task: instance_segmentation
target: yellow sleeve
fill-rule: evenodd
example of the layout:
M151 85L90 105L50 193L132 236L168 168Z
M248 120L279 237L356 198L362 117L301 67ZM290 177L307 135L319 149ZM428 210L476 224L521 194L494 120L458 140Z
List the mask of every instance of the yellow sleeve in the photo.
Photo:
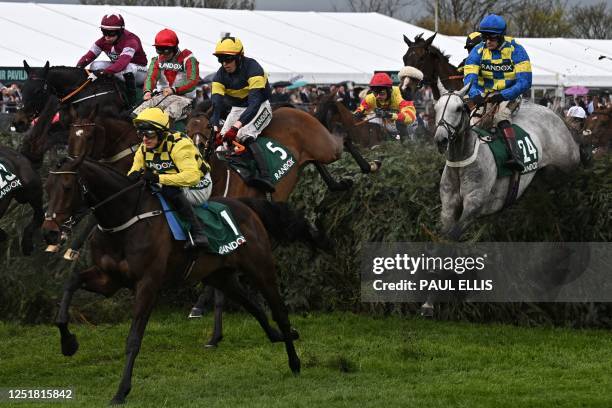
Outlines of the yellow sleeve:
M179 173L171 174L159 174L159 180L160 184L164 185L182 187L188 187L196 185L200 180L203 175L200 169L196 158L199 153L197 149L190 140L186 138L182 138L173 148L171 154L172 159L177 167Z
M140 171L144 169L145 164L143 152L143 146L142 143L136 151L134 156L134 160L131 169L127 172L128 175L136 171Z
M212 85L211 94L214 94L225 95L225 87L222 83L218 82L212 82Z

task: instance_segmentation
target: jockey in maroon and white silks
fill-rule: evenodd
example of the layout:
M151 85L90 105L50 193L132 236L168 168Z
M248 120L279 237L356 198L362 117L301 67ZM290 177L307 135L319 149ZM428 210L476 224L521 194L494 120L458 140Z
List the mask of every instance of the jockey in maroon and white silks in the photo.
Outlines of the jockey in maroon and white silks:
M84 67L91 63L90 70L95 71L103 71L105 74L117 76L119 79L124 80L124 74L131 73L134 77L137 84L142 85L146 77L147 71L147 58L142 46L141 42L138 36L124 28L124 21L121 15L117 14L108 14L103 17L100 27L104 35L96 41L89 50L77 63L77 67ZM103 52L109 57L110 61L93 61Z

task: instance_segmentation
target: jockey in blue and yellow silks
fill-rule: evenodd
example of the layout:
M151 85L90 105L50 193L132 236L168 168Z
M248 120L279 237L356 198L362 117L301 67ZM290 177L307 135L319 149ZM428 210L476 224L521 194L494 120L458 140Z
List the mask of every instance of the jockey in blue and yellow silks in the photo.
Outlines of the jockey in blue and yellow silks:
M493 118L494 123L502 132L511 157L507 164L511 168L518 171L522 171L524 167L518 149L513 128L511 124L511 115L520 107L521 95L531 88L532 80L531 65L527 51L511 37L505 36L506 30L506 21L500 16L491 14L484 17L479 26L479 31L482 35L483 41L472 50L467 58L464 70L464 84L472 83L469 93L470 100L480 108L476 115L484 111L484 105L488 105L487 110L494 109L494 104L499 104L498 109Z
M270 102L271 91L267 74L256 60L245 56L242 41L235 37L226 36L218 41L214 53L221 65L213 79L212 86L212 97L213 110L211 122L214 128L230 146L232 141L237 140L248 148L252 154L260 173L252 182L265 191L274 192L275 188L268 171L264 154L255 140L272 119L272 110ZM223 126L219 129L221 114L227 107L231 107Z

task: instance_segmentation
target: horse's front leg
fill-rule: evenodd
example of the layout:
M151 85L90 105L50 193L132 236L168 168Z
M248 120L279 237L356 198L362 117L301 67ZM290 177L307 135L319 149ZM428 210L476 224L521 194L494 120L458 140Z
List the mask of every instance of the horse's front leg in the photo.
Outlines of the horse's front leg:
M82 281L81 275L77 272L74 272L64 286L64 290L59 310L55 322L60 332L61 340L61 350L63 355L68 356L72 356L77 352L79 345L75 335L70 332L68 328L69 316L69 309L74 292L81 287ZM89 268L94 270L95 267Z
M440 213L441 229L442 236L447 236L457 222L461 214L462 199L460 193L459 184L459 180L453 179L450 175L453 170L448 167L445 167L440 184L441 214Z
M152 311L160 286L149 279L145 278L137 283L136 290L134 314L126 344L126 361L123 372L122 378L117 391L110 404L123 404L131 389L131 382L134 364L136 358L140 349L144 332Z
M208 348L217 347L218 343L223 339L223 330L222 325L223 317L223 311L225 303L225 296L224 292L218 289L214 289L214 327L212 336L205 346Z
M42 205L42 193L41 196L38 196L29 201L29 203L33 211L32 218L29 224L25 227L21 243L22 253L25 255L30 255L33 249L33 234L35 230L39 229L42 224L44 220L44 211Z
M460 218L452 227L448 234L448 238L454 241L458 241L463 233L469 226L481 213L483 209L486 193L483 188L471 191L463 197L462 204L463 206Z
M353 183L351 179L343 179L339 181L334 180L332 176L326 167L321 163L315 161L313 164L320 174L323 180L326 184L329 190L333 192L338 191L345 191L351 188Z

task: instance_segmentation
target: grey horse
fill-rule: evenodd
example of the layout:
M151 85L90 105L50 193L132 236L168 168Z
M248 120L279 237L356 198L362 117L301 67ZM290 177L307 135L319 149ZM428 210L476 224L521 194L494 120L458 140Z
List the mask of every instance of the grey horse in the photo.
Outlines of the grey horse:
M500 211L504 206L511 177L498 178L494 157L490 150L470 127L470 116L463 99L469 90L470 84L455 92L446 90L438 80L438 85L441 95L435 106L436 121L437 125L434 138L440 152L446 152L447 161L440 182L441 214L442 234L453 240L458 240L472 221L478 217ZM544 172L547 177L558 177L559 173L569 174L580 164L579 146L563 121L548 108L524 101L512 120L529 134L539 153L539 159L536 172L522 174L516 198L520 197L531 182L537 172ZM531 146L520 146L525 156L524 161L527 166L529 159L526 148Z
M446 154L446 164L440 182L441 214L442 234L453 241L458 240L469 224L479 217L497 212L503 209L508 191L511 177L497 178L497 168L491 151L470 127L470 115L463 99L467 93L471 84L467 85L458 91L447 91L438 79L438 86L441 96L435 106L436 119L437 126L434 138L440 152ZM567 174L574 170L580 163L579 146L562 120L551 110L542 106L524 102L512 120L529 134L539 153L537 171L521 175L517 198L521 196L532 181L536 173L542 172L546 177L558 177L559 172ZM433 316L433 299L431 295L421 308L421 315L428 317ZM524 146L520 146L523 152L525 165L530 165Z

